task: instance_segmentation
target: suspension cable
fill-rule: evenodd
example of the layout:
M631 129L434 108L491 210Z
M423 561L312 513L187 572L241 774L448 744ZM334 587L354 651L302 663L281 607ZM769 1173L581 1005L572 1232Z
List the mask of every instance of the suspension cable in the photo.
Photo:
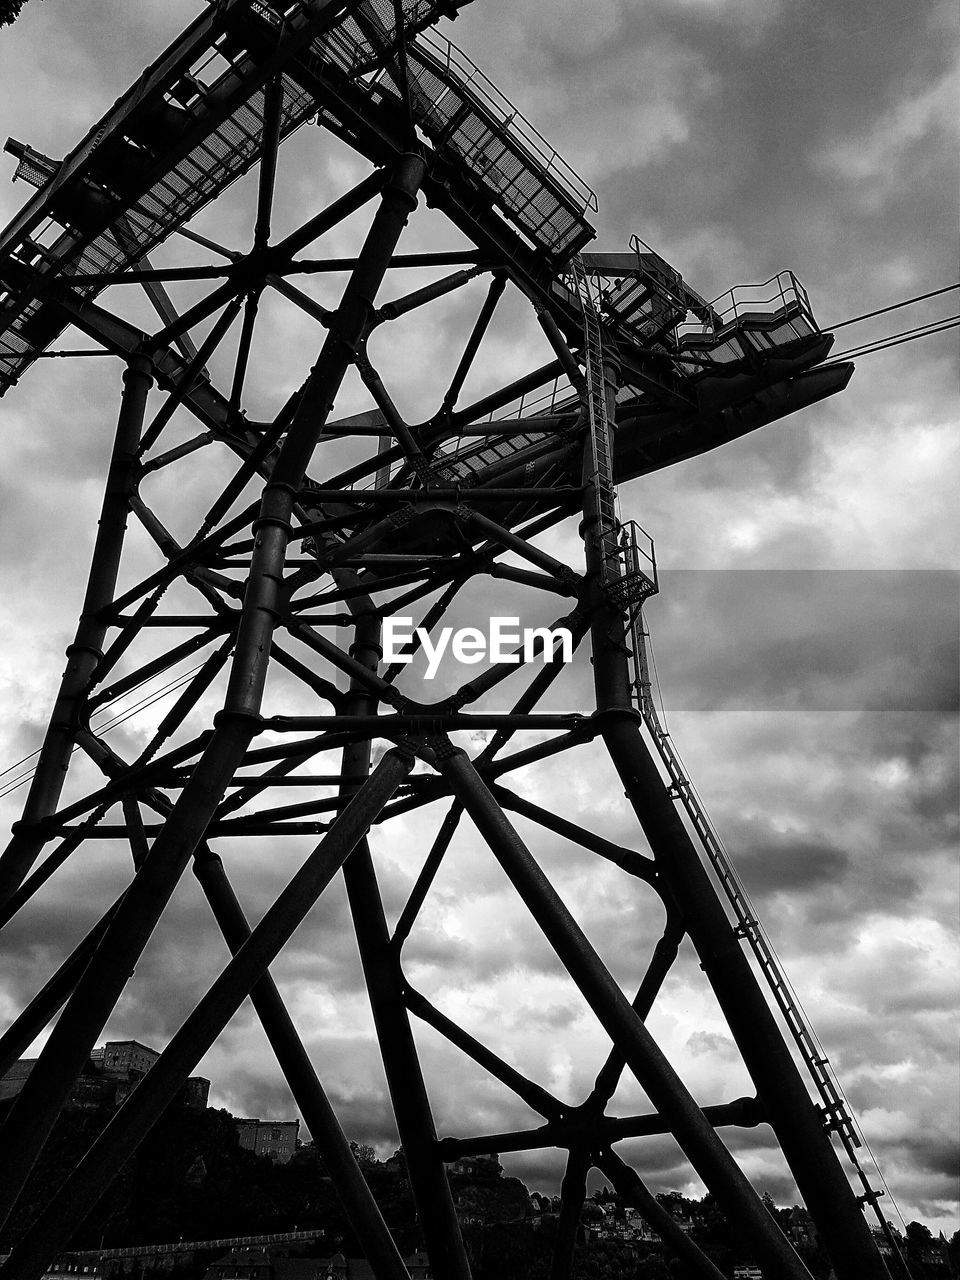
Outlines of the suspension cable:
M840 328L934 297L956 289L960 287L960 281L948 286L892 304L888 306L836 323L822 326L824 332L832 332Z
M949 330L960 325L960 315L955 315L920 326L912 330L901 331L883 338L868 342L832 355L826 364L831 364L846 358L859 357Z
M132 717L147 709L188 682L205 663L201 662L132 706L127 707L111 720L96 726L101 733L106 733L124 723ZM35 771L31 769L0 786L0 801L32 778ZM15 765L10 766L2 773L7 773L41 753L39 749ZM138 685L111 701L117 701L133 692L135 688L141 687L149 681L145 680ZM103 712L112 703L107 703L97 711ZM71 750L75 752L78 748L74 746Z
M888 311L899 311L901 307L909 307L915 302L925 302L929 298L937 298L942 293L950 293L951 289L960 289L960 280L955 284L948 284L941 289L935 289L930 293L919 293L913 298L906 298L901 302L893 302L889 307L879 307L877 311L866 311L860 316L851 316L851 320L842 320L837 324L823 324L824 333L832 333L836 329L844 329L846 325L855 324L862 320L872 320L874 316L886 315Z

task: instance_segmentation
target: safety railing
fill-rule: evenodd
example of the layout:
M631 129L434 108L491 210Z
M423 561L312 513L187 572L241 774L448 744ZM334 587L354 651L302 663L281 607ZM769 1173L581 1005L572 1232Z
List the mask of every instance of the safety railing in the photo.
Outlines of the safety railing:
M494 434L479 440L466 436L455 437L443 444L437 452L435 463L439 476L459 482L466 480L487 465L524 450L544 440L552 432L533 430L529 432L513 433L498 436ZM565 374L552 380L547 389L522 394L505 406L491 411L476 422L491 424L500 421L530 420L532 428L537 417L549 417L555 414L575 412L579 407L579 399Z
M864 1190L859 1202L873 1210L887 1239L895 1251L897 1246L877 1202L883 1191L871 1190L869 1170L859 1152L864 1146L882 1183L882 1175L857 1123L823 1045L812 1026L776 952L757 915L745 887L701 799L660 716L653 695L648 651L649 635L640 607L627 611L634 668L633 697L669 780L669 795L685 816L708 860L734 916L736 936L748 945L794 1042L819 1099L819 1109L825 1129L835 1132Z
M470 91L472 97L483 105L494 119L519 142L530 156L538 161L544 174L565 192L581 213L599 210L596 194L535 127L504 95L459 47L435 31L427 31L418 36L417 44L427 50L446 71L452 72L460 86Z
M165 1242L155 1244L87 1250L78 1250L73 1253L61 1256L61 1260L74 1262L81 1259L92 1258L107 1260L173 1255L217 1249L244 1249L262 1245L309 1242L326 1235L325 1230L318 1228L309 1230L301 1230L245 1236L223 1237L204 1240Z
M19 175L47 187L2 234L0 294L0 394L18 379L37 352L51 342L64 325L36 298L44 275L103 275L124 270L185 222L259 159L265 94L252 73L256 62L253 53L213 21L188 35L148 70L62 165L57 163L52 179L37 170L33 156L20 156ZM333 57L337 48L357 73L374 69L389 55L396 41L396 15L393 0L367 0L362 27L350 14L312 45ZM288 71L282 72L281 138L285 138L317 112L317 102ZM250 0L249 13L279 29L278 40L294 36L314 20L303 6ZM178 123L169 136L170 164L158 172L152 157L157 147L145 108L149 102ZM409 36L440 16L441 0L402 0L402 21ZM105 176L98 165L111 146L120 146L121 156ZM139 190L135 177L140 161L155 175L152 187ZM178 156L180 133L195 140L191 150ZM98 293L102 285L83 284L76 289L87 297ZM228 95L233 110L223 115L221 96ZM300 51L300 60L313 55Z
M387 59L373 77L355 80L375 98L399 100L407 91L417 126L438 152L466 177L482 185L504 217L518 228L525 238L555 262L568 260L574 251L593 237L594 230L585 218L585 210L598 208L594 193L558 153L460 49L431 30L408 44L404 77L396 59Z
M626 521L621 524L618 540L619 564L619 579L607 591L613 603L630 613L629 621L639 620L637 606L659 590L654 540L636 521Z
M677 327L677 339L717 334L731 326L751 320L770 321L792 312L803 318L814 332L817 328L806 290L791 271L785 269L761 284L743 284L734 286L708 304L712 314L712 323L696 322L684 322Z

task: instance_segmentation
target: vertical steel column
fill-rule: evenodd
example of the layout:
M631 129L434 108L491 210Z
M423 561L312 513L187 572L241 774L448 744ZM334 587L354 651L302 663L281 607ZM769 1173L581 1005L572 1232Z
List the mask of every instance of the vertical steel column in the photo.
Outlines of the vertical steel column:
M888 1273L817 1110L810 1097L719 898L641 736L631 704L627 638L620 610L606 602L600 602L591 622L595 688L604 741L656 859L659 870L678 908L746 1065L839 1280L888 1280ZM592 530L593 512L584 508L585 549L588 571L600 578L600 550ZM609 365L607 387L610 422L614 422L616 369Z
M669 1213L659 1203L634 1170L608 1148L597 1158L597 1165L611 1183L617 1193L624 1201L633 1203L648 1223L668 1246L686 1265L692 1274L705 1280L726 1280L724 1274L694 1243Z
M392 945L368 842L363 840L343 868L343 872L376 1029L405 1159L427 1250L436 1275L447 1280L470 1280L470 1271L444 1165L438 1153L436 1130L407 1011L398 949ZM381 656L379 614L358 615L352 656L375 672ZM351 744L344 748L341 770L344 777L357 779L343 788L347 794L368 775L371 749L370 740ZM376 698L354 677L344 705L345 714L376 715Z
M569 1280L576 1243L576 1237L582 1209L586 1195L586 1178L591 1166L591 1157L584 1147L577 1146L569 1151L565 1172L561 1185L561 1209L559 1215L551 1265L550 1280Z
M80 709L91 678L102 655L102 648L107 628L102 613L114 597L147 398L153 380L151 362L143 355L132 356L123 377L123 394L86 591L74 642L66 649L68 660L21 819L14 825L12 838L0 859L0 905L4 904L20 885L45 842L36 825L56 810L69 762Z
M725 1208L749 1232L758 1257L778 1280L810 1280L806 1269L620 989L464 753L458 748L448 747L437 751L437 764L574 981L658 1111L663 1115L699 1175Z
M421 156L401 156L370 228L263 495L233 663L223 709L216 718L213 735L164 828L152 846L12 1108L0 1136L10 1154L0 1170L0 1223L6 1220L94 1044L112 1010L259 725L259 710L266 678L294 502L307 465L365 325L372 302L417 197L425 166Z

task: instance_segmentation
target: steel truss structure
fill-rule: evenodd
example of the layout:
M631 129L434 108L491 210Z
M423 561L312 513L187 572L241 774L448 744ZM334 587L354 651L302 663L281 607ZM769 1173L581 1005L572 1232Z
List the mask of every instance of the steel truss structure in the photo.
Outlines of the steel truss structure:
M41 1276L248 996L378 1278L407 1274L268 968L335 876L342 872L393 1107L427 1251L438 1278L464 1280L471 1274L444 1165L462 1154L555 1147L568 1152L552 1275L569 1276L588 1169L599 1169L698 1277L721 1275L613 1149L623 1137L671 1132L705 1185L748 1235L767 1275L797 1280L809 1274L718 1135L721 1126L771 1125L840 1280L887 1275L861 1211L830 1138L850 1125L836 1094L813 1099L745 948L758 931L710 870L685 777L672 771L644 678L642 601L657 588L654 562L640 531L619 521L616 483L704 451L842 389L852 366L819 367L833 340L819 332L802 289L789 273L711 306L641 242L622 254L586 254L594 195L460 51L428 27L457 6L424 0L219 0L180 37L61 164L11 142L35 196L0 239L0 382L11 387L70 325L125 364L117 428L83 610L24 811L0 863L4 926L88 842L118 841L133 855L130 882L0 1038L1 1072L53 1021L47 1043L5 1122L0 1217L8 1215L180 879L191 866L233 956L141 1082L14 1249L2 1275L17 1280ZM509 1047L481 1043L410 984L403 951L441 868L465 830L483 840L609 1038L609 1050L588 1097L563 1099L511 1066ZM542 661L555 636L510 663L491 663L433 702L403 662L382 662L382 619L408 611L429 634L491 578L539 603L558 599L559 621L591 655L595 698L589 709L545 709L564 666ZM666 924L632 1001L624 994L520 834L513 815L615 864L660 900ZM694 948L757 1090L756 1097L700 1109L645 1024L685 938ZM425 309L480 280L487 290L439 407L419 424L406 421L372 360L370 338L398 334ZM544 1118L535 1131L438 1140L412 1023L421 1020ZM638 851L523 798L517 780L588 745L606 753L636 815ZM278 149L306 121L370 162L370 174L281 239L272 237ZM253 421L244 410L261 299L269 289L325 331L314 366L270 422ZM458 405L506 291L534 314L551 357L464 407ZM235 840L317 839L273 904L251 929L216 847ZM424 809L440 821L400 915L390 927L367 834ZM160 675L178 679L178 694L135 759L122 758L91 718L119 696ZM185 227L188 220L259 162L252 248L236 253ZM199 450L218 453L222 482L186 537L174 535ZM403 254L400 235L425 201L456 231L457 248ZM142 285L161 319L150 333L94 300L111 285ZM363 214L369 224L354 256L304 258L317 242ZM199 266L155 267L147 255L174 232L205 249ZM131 516L156 547L156 568L130 578L123 556ZM641 1084L653 1112L627 1118L606 1113L624 1070ZM579 512L584 562L575 569L551 551L550 530ZM335 420L331 408L350 373L369 391L370 411ZM346 277L338 303L327 307L295 281ZM207 371L238 328L229 388L218 390ZM185 282L210 290L181 310L166 289ZM414 269L418 286L378 305L380 291ZM267 678L285 701L283 714L264 713ZM201 428L187 439L169 432L189 415ZM459 746L465 729L485 735L479 751Z

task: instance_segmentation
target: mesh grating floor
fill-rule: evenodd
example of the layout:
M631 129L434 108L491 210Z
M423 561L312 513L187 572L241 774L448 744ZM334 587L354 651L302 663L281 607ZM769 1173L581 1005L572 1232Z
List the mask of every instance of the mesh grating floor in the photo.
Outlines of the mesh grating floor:
M597 206L593 194L456 46L432 33L411 47L407 60L411 97L418 123L439 152L467 170L492 197L505 216L557 263L565 262L577 248L593 236L593 229L583 216L587 208ZM389 65L376 76L375 84L398 98L401 92L398 76Z
M192 133L209 117L211 127L189 151L157 176L147 190L133 195L123 188L132 175L121 167L107 165L101 174L96 147L132 142L139 157L151 157L154 169L163 169L162 157L135 138L128 138L113 114L100 126L87 164L59 186L57 208L94 197L110 210L105 225L102 215L94 232L86 234L65 215L56 218L62 233L46 248L31 237L52 212L40 208L29 232L7 247L8 269L0 261L0 395L20 378L39 350L54 340L64 325L37 297L56 278L118 271L130 267L251 167L259 157L264 98L262 88L250 90L257 64L249 52L221 38L192 62L201 71L217 57L226 69L208 84L192 75L176 76L173 83L155 90L156 107L177 112ZM311 44L312 52L356 74L371 71L382 62L397 38L393 0L364 0L347 20ZM281 136L285 138L317 111L315 99L290 76L284 73ZM249 12L293 34L304 20L300 4L263 3L253 0ZM438 17L439 0L403 0L404 27L408 34L418 31ZM236 104L226 117L215 106L219 89L228 91ZM102 286L80 284L76 292L92 298ZM145 100L137 88L128 97L142 110Z

